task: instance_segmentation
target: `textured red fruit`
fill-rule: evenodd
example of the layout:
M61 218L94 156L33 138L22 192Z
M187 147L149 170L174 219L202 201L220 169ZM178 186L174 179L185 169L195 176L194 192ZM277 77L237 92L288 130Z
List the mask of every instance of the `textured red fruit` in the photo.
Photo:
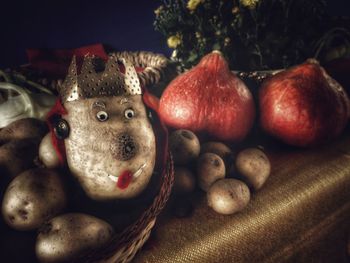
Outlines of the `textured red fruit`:
M333 79L329 76L316 60L310 59L303 64L299 65L277 74L264 82L259 92L260 110L261 116L260 120L263 128L267 133L278 138L291 145L300 146L309 146L323 143L338 136L342 132L346 125L350 114L350 107L349 100L343 88Z
M250 92L243 82L234 74L230 71L227 63L219 52L215 51L202 58L198 65L187 72L174 79L165 90L160 100L159 111L161 117L168 126L179 129L188 129L194 132L206 133L217 139L228 141L238 141L243 139L247 134L252 126L255 115L255 108L252 96Z

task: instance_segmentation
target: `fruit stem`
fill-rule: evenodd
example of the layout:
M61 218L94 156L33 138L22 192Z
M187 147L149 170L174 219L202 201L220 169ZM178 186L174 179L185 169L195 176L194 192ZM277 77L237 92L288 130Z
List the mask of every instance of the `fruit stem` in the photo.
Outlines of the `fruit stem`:
M222 52L218 50L213 50L212 53L221 55L222 57Z

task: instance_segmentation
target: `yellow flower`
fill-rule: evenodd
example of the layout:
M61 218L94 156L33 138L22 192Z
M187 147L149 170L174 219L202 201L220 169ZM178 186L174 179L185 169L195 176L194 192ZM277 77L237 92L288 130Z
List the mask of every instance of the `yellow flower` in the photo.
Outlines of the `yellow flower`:
M161 6L160 6L155 10L154 11L155 15L158 16L160 14L164 7L163 6L162 4Z
M234 7L232 10L232 14L236 14L239 13L239 8L238 7Z
M203 0L189 0L187 4L187 9L188 9L192 12L194 11L201 2L203 2Z
M179 45L182 43L181 36L178 34L170 36L167 40L167 44L170 48L174 48L174 49Z
M251 9L255 8L256 4L260 1L258 0L240 0L240 3L244 6Z

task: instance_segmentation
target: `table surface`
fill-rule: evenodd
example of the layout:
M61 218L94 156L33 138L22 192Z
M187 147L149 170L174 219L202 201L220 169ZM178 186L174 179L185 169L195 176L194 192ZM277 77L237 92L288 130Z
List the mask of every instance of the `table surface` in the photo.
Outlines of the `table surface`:
M252 195L251 201L246 209L234 215L226 216L217 214L207 206L204 194L200 194L193 214L187 218L179 218L163 216L158 220L154 233L153 245L137 254L134 262L160 262L164 263L189 262L340 262L348 262L345 245L345 233L349 231L350 211L350 138L348 130L345 135L334 143L311 149L299 149L288 147L275 148L268 151L272 164L272 173L265 185L262 189Z

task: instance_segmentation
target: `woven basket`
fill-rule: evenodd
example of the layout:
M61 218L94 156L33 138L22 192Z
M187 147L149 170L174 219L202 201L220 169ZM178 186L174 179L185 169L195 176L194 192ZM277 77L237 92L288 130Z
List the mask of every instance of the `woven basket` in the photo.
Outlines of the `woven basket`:
M84 256L77 261L82 262L91 262L126 263L131 261L135 255L142 247L149 237L157 217L164 207L169 197L173 183L174 177L174 167L172 157L169 152L165 169L163 172L162 180L159 193L158 194L149 208L144 211L144 212L137 221L125 229L122 233L116 234L106 246L94 252Z
M141 83L141 85L148 86L156 84L162 79L167 78L169 74L172 75L174 70L171 66L171 62L163 55L150 52L141 51L139 52L132 52L125 51L121 52L112 52L118 58L123 58L131 62L136 67L144 68L144 70L138 73L139 78Z
M114 52L111 54L115 54L117 58L124 58L127 60L132 62L136 67L143 68L143 72L138 72L138 76L140 80L141 86L149 87L153 94L159 97L165 87L171 80L177 76L179 72L177 70L175 64L168 59L163 55L150 52L141 51L139 52Z
M152 203L134 223L127 227L124 231L113 236L109 244L99 250L84 256L78 260L84 262L102 262L125 263L130 262L138 251L140 250L149 237L157 217L164 207L169 197L173 183L174 177L174 167L172 157L169 151L166 162L161 173L161 182L159 191ZM173 71L168 66L169 60L162 55L155 54L150 52L115 52L116 58L124 58L132 62L134 66L143 68L144 70L138 74L142 86L151 87L157 84L160 80L167 78L168 72Z

